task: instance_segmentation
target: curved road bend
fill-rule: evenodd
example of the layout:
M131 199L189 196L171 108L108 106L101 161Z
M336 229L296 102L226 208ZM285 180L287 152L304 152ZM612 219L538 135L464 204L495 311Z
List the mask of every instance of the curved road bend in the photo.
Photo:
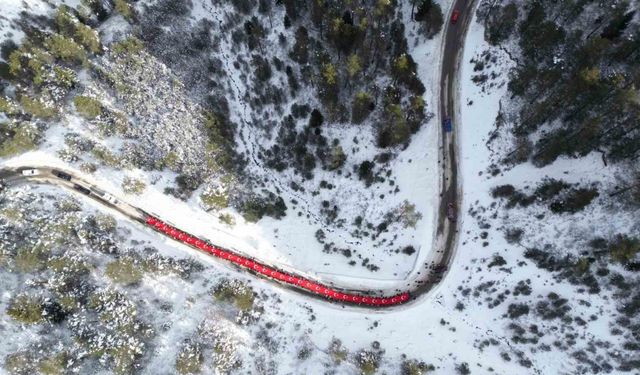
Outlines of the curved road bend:
M459 118L459 104L457 100L460 67L464 49L464 42L473 14L477 0L456 0L450 10L459 10L459 17L455 24L451 24L451 12L445 19L445 33L442 46L439 110L440 148L442 152L439 159L442 164L439 212L433 250L438 251L439 258L433 263L424 265L425 276L423 280L416 280L414 287L410 290L414 299L431 291L446 274L456 249L459 221L453 223L447 218L448 204L453 203L458 212L460 207L461 189L458 178L457 139L457 129L460 125ZM453 131L446 133L442 125L444 119L449 116L453 125ZM438 268L445 271L436 272Z
M445 21L445 33L442 50L442 66L439 103L440 109L440 147L442 151L440 158L442 163L441 194L438 221L434 249L441 248L438 252L440 256L436 262L422 265L423 269L419 279L413 281L414 285L409 285L407 291L411 293L412 300L431 291L440 281L444 275L435 271L436 267L446 270L454 255L457 237L458 224L447 219L448 204L453 203L459 208L460 188L458 178L457 141L456 130L459 125L457 95L458 80L465 37L472 17L476 0L457 0L451 9L458 9L460 13L456 24L450 23L450 14ZM59 178L52 173L55 168L38 166L0 169L0 178L6 185L14 185L26 180L57 185L70 190L82 193L75 184L91 192L85 195L121 213L130 219L146 225L146 212L126 202L119 200L114 204L105 199L103 190L72 174L72 181L67 181ZM294 288L278 282L279 286L327 301L323 296L312 294L301 289ZM452 120L454 130L446 133L442 127L442 121L448 115ZM37 168L41 173L36 176L22 176L21 169ZM367 294L376 291L366 290L348 290L352 292L359 292ZM361 307L378 307L361 305ZM390 310L391 306L384 309Z

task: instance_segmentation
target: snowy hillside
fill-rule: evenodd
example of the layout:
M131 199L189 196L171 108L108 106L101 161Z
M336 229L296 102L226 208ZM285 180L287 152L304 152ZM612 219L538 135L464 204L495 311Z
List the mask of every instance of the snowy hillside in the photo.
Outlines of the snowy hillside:
M0 373L15 374L520 374L636 374L639 368L640 170L638 166L639 2L480 0L461 49L455 131L462 198L457 204L458 243L443 280L409 304L382 311L317 299L241 270L162 236L106 206L54 186L22 183L0 189ZM434 257L441 181L439 98L445 25L464 2L439 1L141 0L22 1L0 0L0 166L44 165L66 168L117 197L210 241L290 271L344 287L394 292L412 283Z
M28 94L57 108L47 116L57 121L39 125L35 137L47 159L59 159L107 184L136 181L140 187L136 200L173 221L188 225L196 220L212 228L202 233L252 256L321 275L328 280L365 277L382 285L403 281L429 255L434 231L436 193L438 185L435 110L441 33L428 40L409 17L412 8L380 4L378 8L349 9L339 16L329 35L322 34L327 15L313 20L321 25L306 31L304 11L317 12L304 5L271 6L269 2L230 5L168 1L152 3L81 3L76 9L59 7L43 13L54 18L54 23L45 24L45 32L64 36L70 29L85 30L91 37L89 55L79 52L75 64L82 63L65 88L56 76L44 86L28 89L28 80L8 98L9 105ZM356 33L354 42L371 44L373 51L332 42L341 33ZM38 49L23 47L22 67L15 67L29 77L29 55ZM173 198L165 211L157 202L159 193ZM177 205L185 206L186 217L175 215ZM393 49L389 56L374 53L379 48ZM57 97L44 88L59 86ZM229 240L217 238L220 231L227 232ZM390 118L407 111L407 118ZM6 61L12 47L7 44Z

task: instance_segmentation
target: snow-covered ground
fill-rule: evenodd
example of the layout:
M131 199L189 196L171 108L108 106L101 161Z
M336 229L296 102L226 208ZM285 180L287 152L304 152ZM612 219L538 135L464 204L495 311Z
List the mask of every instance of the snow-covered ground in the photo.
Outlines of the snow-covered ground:
M231 209L226 210L236 217L237 224L231 227L219 221L217 212L208 213L202 210L197 191L189 201L183 202L165 194L165 188L173 186L176 175L171 172L147 172L135 169L122 171L103 166L87 178L121 197L121 182L127 177L135 177L147 183L148 187L142 195L134 197L122 197L148 211L156 213L183 229L207 238L216 243L287 269L294 269L322 280L345 286L393 289L407 284L432 254L438 196L437 105L442 32L430 41L418 36L415 23L409 20L411 6L407 2L402 9L407 28L406 33L411 54L418 65L418 73L427 88L424 97L427 111L435 112L435 117L423 125L413 137L409 147L400 153L386 168L393 171L393 185L377 183L368 188L350 178L344 178L329 172L317 170L313 179L305 183L306 191L315 190L322 180L328 180L334 185L333 189L318 189L319 194L312 196L295 192L282 182L291 177L286 170L280 180L272 170L257 166L253 167L255 174L269 180L276 187L282 190L280 194L289 207L287 216L279 220L266 217L256 224L246 222ZM316 232L322 225L322 220L311 207L319 206L323 200L339 206L340 216L349 222L360 216L371 220L374 225L387 213L408 200L422 216L414 228L398 228L386 237L393 238L393 250L370 237L353 238L350 233L353 228L349 223L343 228L324 228L329 242L333 242L337 248L350 249L352 256L348 259L340 253L323 253L323 244L316 240ZM61 125L51 127L44 138L48 141L39 150L7 161L8 165L31 163L48 165L61 163L58 153L67 131L72 131L114 151L124 145L126 141L113 137L104 139L95 133L95 127L85 126L78 116L69 116ZM325 135L328 139L339 138L342 146L349 155L349 165L356 165L365 160L371 160L381 151L375 145L375 134L355 126L347 127L343 124L328 124ZM229 96L231 119L241 124L252 121L243 98L250 89L237 74L238 70L226 63L225 68L236 94ZM203 18L220 19L226 9L201 4L196 1L192 14L196 19ZM120 17L115 16L114 21L103 25L106 40L110 40L114 29L125 28ZM360 265L365 259L379 268L375 273ZM417 250L412 254L392 253L410 245ZM233 48L228 37L222 39L222 48ZM272 37L285 30L280 26L276 26ZM301 203L297 206L290 206L292 199ZM246 132L250 138L252 133L247 128ZM448 2L442 4L446 12ZM185 100L190 109L194 105ZM348 264L353 260L357 266Z
M571 243L578 233L606 236L619 232L637 232L639 223L632 213L622 212L610 223L594 223L590 218L610 215L617 207L606 204L604 193L584 211L575 215L552 214L539 205L506 210L489 195L493 187L507 183L528 192L546 176L586 185L596 183L605 192L613 186L616 169L605 169L597 154L578 159L563 158L540 170L526 163L491 176L489 166L512 145L500 137L487 144L495 129L494 122L506 91L507 72L512 63L500 48L491 48L484 42L483 27L473 19L465 45L459 91L461 113L457 130L460 142L460 172L463 194L460 213L461 227L458 250L445 280L426 298L392 311L374 311L336 305L313 299L234 270L188 248L177 245L140 226L122 220L119 224L128 231L128 240L151 244L168 257L194 257L207 266L192 282L153 276L145 277L139 289L128 291L142 305L158 297L174 306L169 313L153 312L143 318L174 322L159 338L143 372L150 374L170 372L179 349L178 343L195 335L204 320L215 320L222 329L232 332L245 372L258 373L257 363L267 363L279 373L324 373L332 360L327 349L334 338L340 339L351 356L363 349L378 347L385 351L378 373L398 374L403 355L435 365L437 374L453 374L461 363L467 363L472 374L567 374L591 372L580 368L584 352L600 363L620 356L624 336L611 336L618 310L608 291L587 295L582 286L557 279L523 256L525 248L550 244L567 253L584 244ZM437 121L433 120L416 134L411 144L395 161L396 181L402 188L402 195L388 200L389 208L409 197L423 215L413 234L421 246L420 251L372 274L361 268L351 268L322 252L314 238L315 226L291 213L282 220L264 219L255 225L238 220L236 227L229 228L199 208L197 197L185 203L162 192L176 177L171 172L116 171L103 167L87 178L118 196L157 214L188 231L247 254L327 280L357 286L389 288L404 283L414 266L430 254L437 199ZM260 297L260 323L241 326L226 314L228 309L211 300L209 289L223 277L238 279L250 284ZM432 41L415 43L411 29L407 30L409 45L427 89L425 96L429 109L437 110L438 54L441 34ZM4 163L66 165L56 157L57 144L62 143L64 127L52 127L42 148ZM0 344L1 355L20 349L39 334L38 328L22 328L2 317L3 334L14 339ZM541 319L535 304L554 293L568 300L570 324L558 319ZM488 50L498 59L491 68L499 74L491 87L473 85L474 65L470 61ZM150 186L139 198L119 193L125 174L144 179ZM13 290L26 284L0 279L5 290L0 305L3 312ZM509 243L504 237L504 230L513 226L527 230L521 242ZM512 319L507 317L510 303L531 305L531 313ZM335 374L356 374L361 372L351 358L336 367ZM332 194L350 195L350 185L338 182L335 189L312 199L330 199ZM329 131L344 134L343 147L356 147L351 141L356 131L335 128ZM375 249L357 243L362 255L375 259ZM364 159L373 152L362 146L356 154ZM520 336L534 337L536 345L516 340ZM300 356L300 347L311 347L311 357ZM57 197L58 189L35 188ZM370 190L372 197L384 192L380 185ZM268 348L269 338L279 343L277 351ZM355 214L362 200L344 210ZM529 293L514 292L525 285ZM295 196L284 191L285 201ZM89 203L85 210L97 210ZM386 207L372 207L371 212Z
M455 310L456 300L454 296L456 287L470 275L468 267L478 256L476 246L463 234L462 245L447 277L431 298L390 313L372 311L332 305L319 301L302 299L297 293L279 289L274 292L279 298L271 298L265 304L262 321L272 321L280 327L274 336L289 343L282 352L271 356L279 365L279 373L321 373L326 360L297 360L297 338L310 342L312 347L324 352L333 338L339 338L351 352L370 347L372 342L379 342L386 355L381 369L394 374L402 354L436 365L439 373L452 374L459 363L467 362L474 373L488 373L491 367L495 373L507 374L522 373L522 368L514 362L506 362L500 359L501 352L509 350L501 333L496 331L486 309L469 307L464 313ZM309 241L295 234L305 231L291 214L285 221L264 220L257 225L238 224L233 230L216 225L206 214L162 193L162 178L172 178L156 173L147 179L160 179L140 197L135 199L136 204L169 220L192 232L238 250L293 266L297 269L323 273L323 278L333 274L348 274L358 277L370 276L342 270L331 264L318 265L323 262L304 251L279 254L282 249L307 249ZM434 120L417 134L410 147L399 157L399 183L421 199L414 199L424 217L420 224L422 249L419 256L423 257L431 244L437 192L436 126ZM486 181L477 175L490 157L483 144L477 140L490 131L501 91L483 99L470 84L463 84L462 98L474 98L475 106L463 107L461 127L461 164L465 186L487 186ZM172 317L180 322L179 329L172 330L176 336L164 337L155 360L148 365L147 373L161 372L172 364L166 360L175 357L177 349L174 343L180 340L180 333L195 329L206 310L199 304L192 308L181 299L180 285L168 285L158 280L147 280L144 284L150 293L184 306L184 312ZM436 40L415 47L413 54L420 67L420 74L427 82L437 82L439 68L437 60L433 58L440 42ZM244 280L267 294L273 293L273 284L228 270L206 257L200 257L217 274L222 273ZM157 244L163 254L176 255L175 244L164 244L154 233L123 222L131 231L131 238ZM112 191L118 191L123 175L101 168L90 179ZM22 156L8 163L45 162L52 164L53 151L46 148L42 151ZM473 23L464 59L483 48L481 29ZM486 189L465 189L464 213L474 199L487 199L488 186ZM413 266L414 260L395 269L397 274L387 279L402 278ZM431 108L436 108L437 87L429 85L427 97ZM357 373L358 369L353 364L345 363L339 373ZM477 345L484 339L500 343L479 351ZM470 218L463 217L463 233L470 231L474 224ZM469 82L469 65L465 63L461 81ZM187 292L200 296L204 293L189 285ZM374 280L366 280L367 286L377 285Z

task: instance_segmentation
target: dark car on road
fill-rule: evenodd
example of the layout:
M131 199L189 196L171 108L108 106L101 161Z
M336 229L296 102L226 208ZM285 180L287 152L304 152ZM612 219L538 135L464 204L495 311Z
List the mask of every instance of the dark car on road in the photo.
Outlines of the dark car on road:
M72 177L72 176L64 172L63 172L56 170L52 170L52 174L59 178L67 181L71 181Z
M446 133L447 132L451 132L452 130L452 122L451 117L447 116L443 119L443 127Z
M73 185L74 189L86 195L90 195L91 193L92 192L88 189L80 185L76 184Z

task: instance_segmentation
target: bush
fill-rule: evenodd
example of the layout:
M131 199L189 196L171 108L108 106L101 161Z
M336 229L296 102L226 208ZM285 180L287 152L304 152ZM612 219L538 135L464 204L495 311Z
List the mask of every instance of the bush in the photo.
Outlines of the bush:
M324 118L320 111L317 109L315 109L311 111L311 113L308 125L313 128L314 127L319 127L323 124Z
M66 352L59 352L61 353L54 354L40 360L38 364L38 368L41 373L45 375L60 375L65 374L65 370L69 361L68 356Z
M141 180L129 177L125 177L122 184L122 188L125 193L135 195L139 195L143 193L146 188L146 184Z
M120 14L126 19L131 19L133 15L133 11L132 11L131 7L126 0L116 0L114 1L115 9L119 14Z
M244 218L249 222L256 222L266 215L278 219L286 215L286 206L281 197L276 196L272 193L270 193L268 198L254 197L247 200L241 205L241 211Z
M36 148L37 140L39 133L35 127L29 126L22 124L14 131L8 131L3 128L2 124L0 124L0 134L13 134L13 136L9 136L4 139L4 141L0 141L0 157L8 157L29 151Z
M496 187L491 190L491 194L493 198L507 198L512 196L515 192L516 191L514 186L509 184L505 184L507 185L501 185Z
M28 351L20 351L7 355L5 359L3 368L7 370L9 374L14 375L29 375L34 374L36 370L34 364L34 354Z
M237 280L230 281L224 280L214 289L214 296L217 300L234 304L239 309L243 311L248 311L253 308L254 300L254 293L251 287Z
M505 233L505 238L509 244L512 244L519 243L524 233L524 230L519 228L508 228Z
M436 3L432 0L421 0L417 8L414 18L417 21L422 22L424 32L426 37L430 39L440 32L444 23L442 10L439 4Z
M15 260L14 258L16 270L20 272L27 273L39 270L44 266L44 262L40 253L40 252L35 249L21 248L16 255Z
M456 365L456 372L461 375L467 375L471 374L471 372L469 368L468 363L464 362L460 363L461 364Z
M427 373L435 370L434 366L421 361L419 362L415 360L406 360L402 362L401 369L401 375L423 375Z
M228 207L228 196L227 192L207 191L202 193L200 197L203 203L210 209L214 209L219 210Z
M65 37L59 34L55 34L45 40L45 45L51 53L54 56L65 61L73 63L86 64L87 62L87 58L85 50L73 40Z
M358 170L358 175L359 179L364 181L366 186L368 187L372 184L374 179L373 168L375 165L373 162L369 161L364 161L359 165Z
M18 108L11 100L6 98L0 97L0 112L6 113L4 114L8 116L15 114L18 112Z
M558 195L561 191L570 187L570 185L562 180L550 179L546 179L542 184L537 187L534 193L540 200L545 201L554 197Z
M490 13L487 19L485 33L485 38L491 45L498 45L508 38L514 31L518 17L518 8L515 3L511 3L502 7L498 7Z
M380 129L377 142L379 147L383 148L396 146L401 144L405 144L409 141L411 134L411 130L406 120L403 109L400 104L390 104L385 107L384 118L384 124Z
M575 213L581 211L595 199L599 194L597 188L580 188L578 189L573 189L568 193L564 199L557 200L550 205L550 210L555 213Z
M51 119L57 116L57 112L55 108L50 107L44 103L39 100L31 98L23 94L20 98L20 102L24 111L36 117L44 119Z
M508 314L509 318L514 319L515 319L521 316L526 315L528 314L530 310L528 305L521 303L517 303L519 304L510 304L508 307Z
M91 52L95 54L101 51L101 44L97 32L90 27L82 24L81 23L77 23L74 37L76 41L82 45Z
M75 87L77 81L77 77L76 73L72 70L68 68L64 68L56 66L53 69L54 74L54 78L55 84L59 86L64 89L69 90Z
M297 62L300 64L306 64L308 61L308 51L309 39L307 29L303 27L299 27L296 32L295 37L295 43L289 55L293 61Z
M336 364L339 364L347 359L348 353L347 349L343 347L340 340L334 338L331 343L329 347L329 353L333 359Z
M615 261L625 264L633 261L640 250L640 239L632 237L623 234L619 234L608 244L608 250L611 256Z
M342 148L339 144L335 144L337 145L332 146L328 165L329 170L334 170L342 168L346 161L347 157Z
M379 357L376 353L369 351L361 351L356 358L358 367L363 375L373 375L377 370L379 366Z
M402 224L405 229L410 227L415 228L418 221L422 220L422 214L416 210L415 204L410 203L409 201L405 200L401 205L396 208L395 213L398 221Z
M200 373L202 365L204 361L204 357L202 353L202 349L200 345L196 343L196 344L189 343L184 346L178 355L175 366L178 373L182 375L193 374Z
M38 297L26 295L19 295L11 301L7 310L7 315L22 323L29 324L34 324L44 321L42 301Z
M232 215L227 213L222 213L224 214L220 214L218 218L220 221L221 222L229 226L234 226L236 223L235 219Z
M87 119L93 119L99 116L102 112L102 107L101 103L97 99L85 96L76 96L73 101L76 109L78 113Z
M141 265L132 258L126 257L127 258L122 258L108 264L105 273L114 282L126 285L136 284L142 279L143 273L140 269Z
M374 103L372 97L368 93L361 91L356 94L353 101L352 106L352 112L351 119L353 123L358 124L362 123L369 115L374 108Z
M134 37L130 37L124 40L113 44L111 47L114 53L118 55L134 55L140 53L144 48L143 42Z

